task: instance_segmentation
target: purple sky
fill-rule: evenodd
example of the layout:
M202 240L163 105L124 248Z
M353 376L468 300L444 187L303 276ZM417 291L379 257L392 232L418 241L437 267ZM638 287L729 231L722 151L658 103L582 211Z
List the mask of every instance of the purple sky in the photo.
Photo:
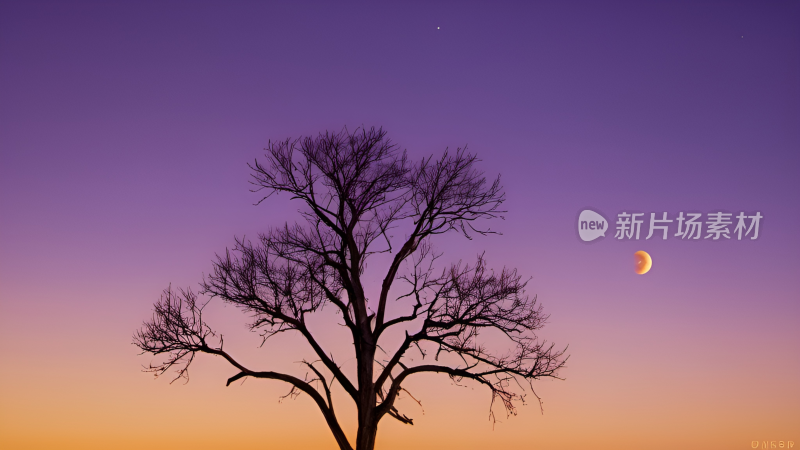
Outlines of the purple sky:
M667 372L659 354L699 375L698 392L720 385L750 389L763 408L737 417L745 439L758 411L780 410L773 434L800 437L800 359L800 200L800 2L433 2L398 3L136 2L3 2L0 10L0 357L24 369L0 375L0 415L8 419L18 404L10 386L27 393L29 375L50 361L61 361L65 370L80 374L91 359L109 361L99 372L134 380L146 358L137 356L129 340L164 286L196 285L214 255L232 243L234 235L251 234L295 217L296 206L279 201L252 206L259 197L249 192L247 163L260 156L267 141L362 125L381 126L415 158L468 144L488 174L501 173L508 195L506 222L495 224L505 235L466 243L448 235L440 244L449 259L470 258L485 248L490 264L514 266L534 277L531 286L552 316L545 336L574 349L566 381L549 394L548 403L579 411L590 409L575 392L594 392L595 381L620 396L633 396L613 372L638 360L643 379ZM760 211L764 217L758 241L657 241L580 243L574 230L577 213L586 206L603 212L612 223L619 211ZM638 278L631 269L632 252L643 249L654 257L653 272ZM726 368L739 365L771 368L734 378ZM34 422L17 411L15 427ZM767 379L777 388L758 391Z

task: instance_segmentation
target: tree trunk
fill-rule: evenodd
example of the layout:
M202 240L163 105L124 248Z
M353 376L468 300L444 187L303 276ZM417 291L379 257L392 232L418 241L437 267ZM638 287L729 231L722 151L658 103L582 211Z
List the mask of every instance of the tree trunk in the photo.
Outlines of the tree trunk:
M370 419L367 423L359 425L357 439L356 450L372 450L374 449L377 432L377 423L374 423L374 420Z
M368 338L362 340L358 372L359 390L358 429L356 443L356 450L373 450L374 448L377 431L377 423L374 415L377 400L373 378L374 364L374 359L376 347L371 341L370 336L366 333Z

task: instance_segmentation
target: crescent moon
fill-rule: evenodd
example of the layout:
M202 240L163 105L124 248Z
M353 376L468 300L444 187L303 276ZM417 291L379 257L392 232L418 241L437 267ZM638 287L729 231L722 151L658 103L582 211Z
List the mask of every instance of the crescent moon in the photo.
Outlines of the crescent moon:
M648 253L644 251L638 251L634 253L635 268L635 272L641 275L647 273L651 269L652 265L652 259Z

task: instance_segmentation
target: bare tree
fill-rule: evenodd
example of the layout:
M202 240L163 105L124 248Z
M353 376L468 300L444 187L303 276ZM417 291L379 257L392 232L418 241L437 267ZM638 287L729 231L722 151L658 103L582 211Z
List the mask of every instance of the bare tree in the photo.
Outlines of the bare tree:
M201 352L223 357L238 371L226 383L247 377L273 379L291 384L293 394L306 393L316 402L341 449L353 449L336 416L331 387L337 382L358 408L358 426L355 444L356 450L373 450L379 421L387 415L407 425L414 421L394 405L408 377L424 373L446 374L456 382L475 381L491 392L490 417L494 420L493 405L497 399L508 413L513 413L533 380L557 376L566 359L563 353L535 336L547 319L536 299L525 295L526 281L514 270L503 269L498 272L488 269L482 254L473 265L458 263L436 270L441 255L432 248L431 238L452 231L468 237L495 233L480 223L500 217L504 196L499 177L490 183L475 167L476 156L460 149L413 163L387 138L383 129L361 129L269 143L265 160L250 165L256 190L267 194L286 193L304 204L301 223L270 229L254 242L237 238L235 246L216 258L213 271L201 284L203 294L235 305L255 318L249 327L267 338L284 331L302 335L319 360L306 362L306 377L247 368L229 354L202 316L203 306L192 291L167 289L156 304L153 318L134 334L134 342L142 351L166 357L148 369L160 375L175 367L178 378L185 377L194 356ZM353 340L357 378L352 381L308 329L306 318L329 304L337 309ZM376 252L393 254L375 301L368 301L362 278L367 259ZM503 355L490 351L479 340L482 331L492 330L507 339L512 350ZM385 354L379 344L382 335L393 326L405 330L405 337L393 353ZM404 286L397 300L405 302L406 315L387 317L389 294ZM388 231L405 224L408 235L396 249ZM408 356L420 355L427 364L412 364Z

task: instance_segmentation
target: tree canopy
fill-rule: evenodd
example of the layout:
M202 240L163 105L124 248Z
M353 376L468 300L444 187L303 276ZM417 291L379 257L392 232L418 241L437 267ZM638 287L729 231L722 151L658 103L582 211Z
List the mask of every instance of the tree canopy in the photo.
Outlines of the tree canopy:
M408 377L437 373L481 384L511 414L524 398L524 386L543 377L557 378L566 361L565 352L536 336L548 318L538 301L524 292L527 282L515 269L490 270L482 253L473 264L459 262L440 266L442 256L431 243L437 235L452 232L468 237L495 233L487 224L501 216L505 196L499 177L489 181L476 167L477 156L461 148L414 162L378 128L359 128L354 131L327 132L298 139L269 142L264 159L251 163L253 190L264 193L263 201L275 194L286 194L303 204L300 222L269 229L253 241L237 237L234 246L215 258L212 272L202 280L200 294L237 306L253 318L248 327L267 338L287 331L303 337L319 359L303 362L311 378L245 367L230 354L203 315L203 303L191 289L167 289L156 303L154 315L133 337L141 351L165 357L147 368L159 375L173 369L183 378L197 353L221 356L237 370L226 383L247 377L279 380L291 384L293 392L308 394L317 404L341 449L352 449L334 410L332 387L336 381L358 408L357 450L374 449L378 423L385 415L410 425L414 421L394 405ZM351 379L308 328L306 318L326 307L335 307L353 339L357 378ZM378 252L392 255L378 292L368 298L363 279L366 261ZM394 327L402 327L405 337L387 358L376 357L382 335ZM498 331L510 344L511 351L499 354L488 349L481 340L482 331ZM406 313L390 317L386 310L391 294L406 307ZM389 233L402 224L410 231L397 243ZM424 364L412 363L410 355L420 356ZM458 356L446 361L442 354Z

